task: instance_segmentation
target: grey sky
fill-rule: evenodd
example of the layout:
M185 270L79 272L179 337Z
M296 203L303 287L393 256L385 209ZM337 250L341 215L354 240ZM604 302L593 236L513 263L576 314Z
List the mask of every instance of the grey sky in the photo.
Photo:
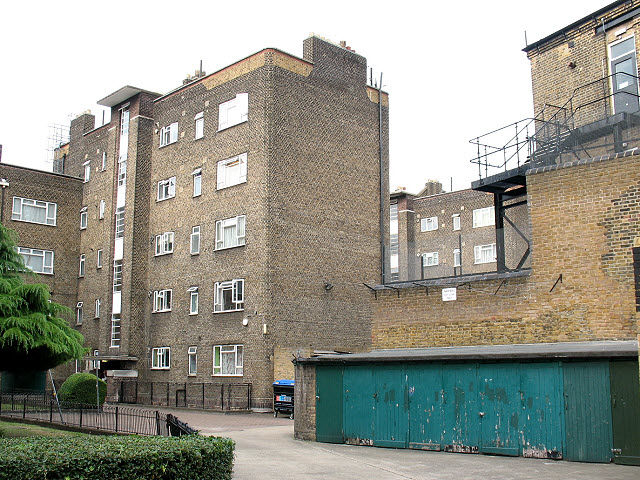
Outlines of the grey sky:
M205 71L210 73L269 46L302 57L302 41L312 32L336 42L343 40L367 59L377 79L382 71L384 88L390 95L390 121L391 189L402 186L415 193L427 179L439 179L449 191L451 176L454 189L468 188L477 175L477 168L468 162L475 152L468 139L531 115L532 107L529 63L523 51L525 29L529 44L610 3L603 0L514 2L501 0L444 2L368 1L270 2L130 1L85 2L63 0L58 2L11 2L3 7L0 40L3 47L0 81L0 142L3 146L3 162L50 170L46 152L49 123L65 123L88 108L101 117L95 101L127 84L162 93L174 88L203 61Z

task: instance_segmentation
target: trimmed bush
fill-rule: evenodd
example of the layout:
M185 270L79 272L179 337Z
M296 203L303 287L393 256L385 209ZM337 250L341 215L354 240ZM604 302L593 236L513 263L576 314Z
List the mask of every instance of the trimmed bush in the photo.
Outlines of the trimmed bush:
M102 436L88 436L74 437L37 437L0 439L0 478L15 480L47 479L54 480L147 480L226 480L231 479L235 444L231 439L190 435L178 437Z
M89 373L76 373L68 377L59 389L58 394L60 401L65 402L96 405L96 376ZM100 406L105 402L107 386L103 380L98 380L99 384Z

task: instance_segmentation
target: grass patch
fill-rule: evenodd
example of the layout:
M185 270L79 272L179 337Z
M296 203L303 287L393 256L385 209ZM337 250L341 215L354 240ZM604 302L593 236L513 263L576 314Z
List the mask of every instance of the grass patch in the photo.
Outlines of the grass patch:
M57 429L17 422L12 422L0 421L0 437L8 438L29 437L43 436L46 437L74 436L83 435L82 433L66 431Z

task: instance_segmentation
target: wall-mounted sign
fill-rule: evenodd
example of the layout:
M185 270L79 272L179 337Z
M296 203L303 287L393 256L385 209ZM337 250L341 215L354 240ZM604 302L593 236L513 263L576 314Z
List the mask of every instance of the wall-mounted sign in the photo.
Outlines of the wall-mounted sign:
M457 288L453 287L454 288L443 288L442 291L442 301L455 301L457 298Z

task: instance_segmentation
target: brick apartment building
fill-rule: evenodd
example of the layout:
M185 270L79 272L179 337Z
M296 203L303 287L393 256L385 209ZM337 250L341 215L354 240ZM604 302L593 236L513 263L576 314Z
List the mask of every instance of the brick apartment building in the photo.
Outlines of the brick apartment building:
M403 192L391 194L392 202L397 201L398 252L413 244L417 254L436 249L426 243L427 234L403 219L420 214L420 222L438 215L439 244L449 260L453 245L448 244L455 206L482 199L495 207L496 260L493 271L456 275L447 267L439 278L403 278L404 260L413 256L398 254L399 280L371 287L373 300L372 352L347 355L325 355L296 360L296 436L319 441L405 448L634 464L640 465L640 388L638 380L638 312L640 308L640 110L636 53L640 34L640 4L634 1L617 1L524 48L531 63L536 118L515 123L518 133L504 148L493 152L490 145L501 145L490 136L478 136L479 150L490 152L474 160L489 174L472 183L472 191L459 192L457 202L437 203L449 193L413 199ZM523 205L528 214L529 265L509 262L508 216ZM513 136L514 123L504 128Z
M272 48L263 50L210 75L200 73L164 95L126 85L98 102L111 109L111 122L95 129L95 118L87 112L71 122L70 141L60 151L52 174L0 165L0 174L9 180L4 210L24 211L30 205L58 205L54 223L33 224L5 212L5 224L19 231L21 247L53 252L55 263L38 271L54 286L55 299L74 308L76 327L107 375L137 376L139 382L167 382L166 398L173 402L174 384L184 385L185 404L193 404L189 387L204 384L251 384L251 408L272 407L272 381L293 376L292 357L318 350L367 351L371 341L369 296L361 284L381 281L380 224L388 229L388 216L380 220L381 202L388 213L388 96L367 85L366 59L348 48L314 36L305 40L303 59Z

